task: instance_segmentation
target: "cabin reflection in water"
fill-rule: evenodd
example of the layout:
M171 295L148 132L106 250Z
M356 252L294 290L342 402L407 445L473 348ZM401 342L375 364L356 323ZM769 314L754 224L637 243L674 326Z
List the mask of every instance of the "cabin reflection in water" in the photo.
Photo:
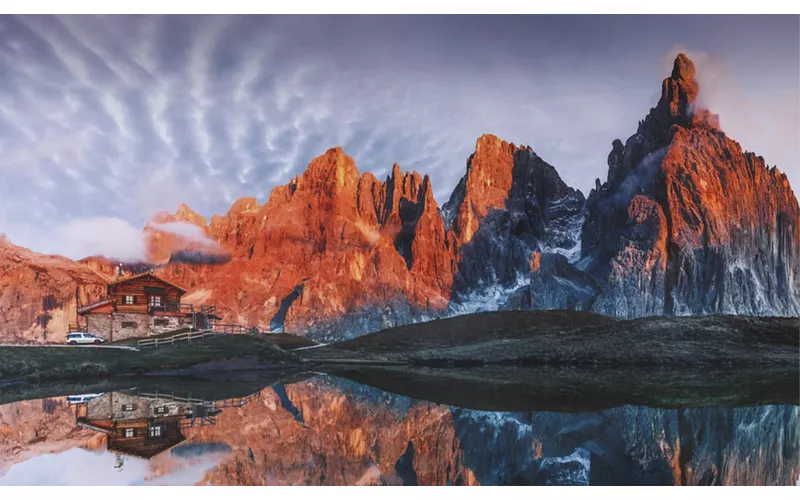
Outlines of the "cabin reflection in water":
M103 394L76 405L76 421L78 426L107 434L107 450L118 454L117 468L121 467L122 461L120 454L146 459L150 459L161 453L174 447L186 440L182 430L187 427L215 424L217 415L225 408L239 407L258 397L259 392L243 398L214 401L173 394L151 393L133 390Z

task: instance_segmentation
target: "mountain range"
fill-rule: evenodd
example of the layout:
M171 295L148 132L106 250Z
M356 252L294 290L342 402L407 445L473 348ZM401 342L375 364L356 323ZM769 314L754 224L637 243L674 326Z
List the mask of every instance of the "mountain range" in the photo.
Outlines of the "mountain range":
M578 309L625 318L655 315L730 314L800 316L800 209L786 175L728 137L720 128L719 117L696 105L699 89L692 60L679 53L669 76L663 81L660 98L628 139L612 142L605 183L598 179L588 196L564 183L556 169L528 147L509 143L489 134L479 138L461 179L446 203L438 207L429 177L395 166L383 182L368 172L361 174L352 159L336 146L313 160L304 173L272 191L265 205L250 197L237 200L226 214L207 220L182 204L175 213L156 213L144 230L149 246L148 262L126 264L131 271L154 267L157 274L189 290L187 302L216 304L225 321L302 334L321 340L348 338L387 327L445 316L490 309ZM99 297L114 274L116 262L95 256L78 261L38 254L0 240L0 322L5 340L62 340L77 308ZM162 229L175 221L195 225L204 242Z

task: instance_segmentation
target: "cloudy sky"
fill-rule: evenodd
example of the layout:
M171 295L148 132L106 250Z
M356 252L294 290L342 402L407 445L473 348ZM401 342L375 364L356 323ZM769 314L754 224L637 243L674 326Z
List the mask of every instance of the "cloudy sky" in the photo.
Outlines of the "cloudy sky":
M789 174L796 191L800 185L800 97L800 17L734 16L490 16L337 16L333 17L279 16L108 16L25 17L0 16L0 229L12 242L40 251L78 258L93 253L111 253L123 259L148 216L159 209L173 210L182 200L204 216L225 212L238 197L252 196L265 203L271 189L303 171L312 158L339 144L361 169L385 177L393 164L431 176L439 204L446 202L480 134L492 133L514 143L528 145L558 169L565 181L587 193L597 177L605 178L612 139L629 137L655 101L677 51L687 51L697 62L703 102L719 114L728 134Z
M192 485L202 481L206 471L218 465L224 455L219 453L209 454L189 460L178 457L174 454L160 456L162 465L166 462L173 470L156 478L150 461L125 455L122 469L116 469L116 455L106 450L92 451L76 447L63 452L39 455L0 471L0 486L81 486Z

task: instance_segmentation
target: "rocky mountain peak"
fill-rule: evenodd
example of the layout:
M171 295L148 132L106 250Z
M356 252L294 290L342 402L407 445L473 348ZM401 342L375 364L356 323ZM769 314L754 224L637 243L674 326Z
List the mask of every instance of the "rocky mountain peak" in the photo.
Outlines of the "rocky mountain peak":
M671 78L675 80L682 80L688 82L695 82L695 68L694 64L685 53L678 53L674 62Z
M175 213L175 217L179 220L183 221L190 222L198 226L205 228L207 227L207 222L205 218L197 213L185 204L181 202L178 206Z
M468 243L472 238L481 220L493 209L502 208L512 186L512 171L514 163L514 156L518 149L514 144L503 141L494 135L484 134L476 140L475 152L468 158L466 172L443 209L445 220L459 246Z
M658 106L663 114L667 114L674 119L662 121L665 128L675 124L690 127L706 128L716 130L720 130L719 116L697 106L697 99L701 88L696 78L696 72L694 64L685 54L679 53L675 59L671 76L663 81L662 88L662 95Z
M302 184L306 184L311 189L326 188L331 188L335 191L341 190L347 186L355 186L358 182L361 176L355 165L353 159L345 154L342 148L337 146L326 151L324 154L313 159L306 170L301 177ZM301 184L298 188L303 188Z
M586 217L582 231L582 256L590 272L606 284L592 307L602 313L629 317L650 314L678 314L718 312L796 314L800 309L800 259L798 253L800 218L797 201L778 176L770 174L763 158L743 151L740 145L719 130L719 116L695 106L700 88L696 80L694 63L682 53L676 58L671 76L663 81L661 99L624 144L615 140L608 158L608 181L591 192L586 204Z
M667 78L663 81L661 98L658 107L667 109L670 115L674 117L680 117L686 119L692 114L694 105L700 89L699 85L695 78L695 68L694 64L686 55L681 53L676 57L671 76Z
M647 167L657 163L657 159L664 154L672 139L677 127L719 130L719 117L705 109L698 108L696 103L700 88L696 78L696 72L694 64L685 54L681 53L676 56L671 75L663 80L661 96L657 104L638 125L637 132L628 138L624 143L616 138L612 144L612 150L608 157L608 171L606 189L619 190L620 184L628 180L637 186L627 186L626 191L642 188L640 184L650 182L652 170ZM594 191L599 191L601 187L599 183ZM632 181L631 172L636 173Z
M228 212L228 216L249 212L253 212L258 211L260 207L257 200L253 197L243 197L233 203L230 208Z

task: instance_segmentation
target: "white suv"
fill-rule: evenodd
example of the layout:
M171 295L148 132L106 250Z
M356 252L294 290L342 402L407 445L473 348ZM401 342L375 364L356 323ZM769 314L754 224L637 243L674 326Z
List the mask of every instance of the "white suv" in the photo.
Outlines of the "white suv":
M66 340L66 344L70 345L85 344L101 344L106 342L106 340L89 333L81 332L77 332L68 334Z
M66 397L67 404L76 404L85 403L92 399L103 395L105 393L92 393L94 394L72 395Z

